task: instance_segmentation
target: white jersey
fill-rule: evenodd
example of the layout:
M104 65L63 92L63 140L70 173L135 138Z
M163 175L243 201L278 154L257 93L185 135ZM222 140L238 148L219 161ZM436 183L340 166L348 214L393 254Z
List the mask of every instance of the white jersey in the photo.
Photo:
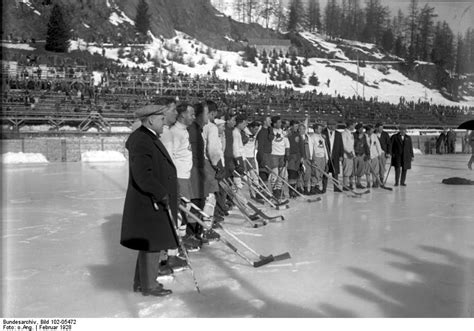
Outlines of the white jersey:
M241 130L236 127L237 128L234 128L232 132L233 140L233 154L234 158L244 157L243 156L243 152L244 148L242 140L242 137Z
M247 143L244 146L243 152L243 156L246 158L254 158L256 154L256 135L254 136L253 137L247 127L246 129L245 127L244 131L248 137L249 138Z
M177 170L177 177L184 179L189 179L190 177L192 166L193 166L192 151L189 139L189 134L186 126L179 122L177 122L170 128L171 138L171 149L172 151L170 155L174 162Z
M349 130L345 129L342 133L343 146L344 150L344 158L348 158L348 157L351 152L355 155L354 146L354 135Z
M289 141L287 137L285 137L282 129L273 129L274 135L274 137L272 141L272 155L280 156L284 156L287 148L288 150L290 147Z
M310 136L310 139L312 143L312 151L310 147L310 150L311 158L324 158L328 159L328 155L326 145L326 143L324 138L321 134L315 133Z
M376 134L372 133L370 136L366 134L367 143L369 147L370 151L370 158L372 159L376 158L381 155L383 151L382 150L379 139Z
M223 160L223 152L221 139L219 136L217 125L212 122L210 122L203 127L203 136L205 143L205 148L206 154L205 152L206 157L210 160L213 165L217 164L219 160Z

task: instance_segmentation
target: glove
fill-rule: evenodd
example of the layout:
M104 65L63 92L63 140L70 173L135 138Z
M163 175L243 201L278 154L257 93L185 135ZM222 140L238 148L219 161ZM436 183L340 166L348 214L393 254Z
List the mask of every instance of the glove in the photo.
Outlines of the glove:
M169 196L167 195L165 195L162 199L158 201L153 197L152 196L153 207L155 211L158 211L160 209L160 205L166 209L168 208L169 204Z
M221 160L220 159L214 168L216 170L215 179L219 181L223 180L225 177L225 169L223 165Z
M240 175L244 175L245 173L245 169L244 162L242 157L234 158L236 166L235 169Z

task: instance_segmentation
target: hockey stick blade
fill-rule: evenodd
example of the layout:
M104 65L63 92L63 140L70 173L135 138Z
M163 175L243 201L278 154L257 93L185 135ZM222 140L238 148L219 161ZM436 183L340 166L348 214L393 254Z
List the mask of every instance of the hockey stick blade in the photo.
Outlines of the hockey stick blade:
M289 252L285 252L285 253L278 255L274 256L274 260L277 261L285 260L287 259L291 259L291 256Z
M314 202L318 202L322 200L322 198L320 197L316 197L318 198L306 198L306 202L310 203Z
M254 205L252 203L248 202L248 206L253 209L256 213L256 215L259 215L260 217L270 221L281 221L285 220L283 216L282 215L274 216L272 217L267 215L262 211Z
M393 191L393 188L385 186L381 186L381 188L382 188L389 191Z
M276 261L275 260L273 256L274 255L270 255L270 256L265 257L257 261L253 262L253 266L256 268L257 268L270 263L274 261Z

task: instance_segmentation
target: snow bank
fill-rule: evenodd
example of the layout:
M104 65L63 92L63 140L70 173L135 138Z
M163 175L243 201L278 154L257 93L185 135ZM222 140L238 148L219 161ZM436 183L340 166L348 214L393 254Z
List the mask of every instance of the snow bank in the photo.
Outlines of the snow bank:
M17 153L9 152L5 154L2 154L2 163L5 164L12 164L33 163L48 163L48 162L44 155L39 153L23 153L21 152Z
M420 149L416 148L413 149L415 155L423 155L422 151Z
M32 47L25 43L16 43L2 42L1 45L2 47L16 49L29 50L31 51L36 49Z
M84 152L81 154L81 158L82 162L124 162L127 160L126 159L122 153L115 151L87 151L89 152Z
M127 127L124 127L120 126L116 127L112 126L111 128L111 132L114 133L128 133L132 132L131 128Z

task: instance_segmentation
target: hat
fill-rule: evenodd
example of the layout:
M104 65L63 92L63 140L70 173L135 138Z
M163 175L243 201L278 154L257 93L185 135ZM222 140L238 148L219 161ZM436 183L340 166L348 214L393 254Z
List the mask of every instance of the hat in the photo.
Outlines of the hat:
M372 125L368 124L365 128L367 131L370 130L374 129L373 128Z
M152 105L147 105L135 111L135 116L138 118L142 118L147 117L153 115L158 115L163 114L165 109L167 109L167 105L158 105L150 104Z
M327 125L337 125L337 123L334 119L330 119L327 121Z
M217 125L221 125L226 123L226 121L218 118L214 120L214 123Z
M363 124L362 123L358 123L355 127L356 130L358 130L363 127Z
M383 123L382 122L379 122L374 126L377 127L383 126Z
M407 130L407 127L404 125L400 125L399 128L399 130Z

